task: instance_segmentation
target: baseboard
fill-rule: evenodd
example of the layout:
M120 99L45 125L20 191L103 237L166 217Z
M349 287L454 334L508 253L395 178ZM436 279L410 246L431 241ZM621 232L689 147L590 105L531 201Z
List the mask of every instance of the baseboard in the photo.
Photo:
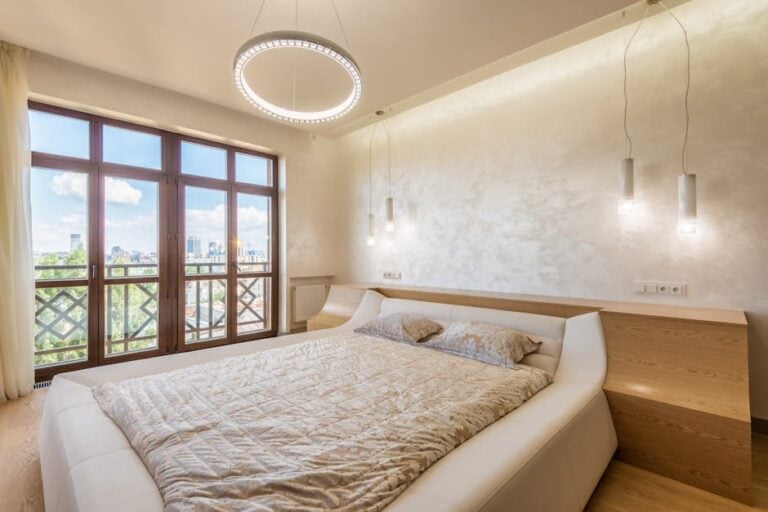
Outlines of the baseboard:
M768 435L768 419L765 419L753 417L751 419L751 425L752 431L761 434Z

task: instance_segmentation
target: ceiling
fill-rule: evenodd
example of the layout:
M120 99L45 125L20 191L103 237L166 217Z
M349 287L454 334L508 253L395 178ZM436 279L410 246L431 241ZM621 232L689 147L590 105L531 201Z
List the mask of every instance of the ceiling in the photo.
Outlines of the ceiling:
M294 0L267 0L258 22L254 25L262 0L0 0L0 39L44 53L260 116L234 88L231 69L236 51L253 34L296 27ZM637 0L335 0L349 44L347 48L357 61L363 76L363 95L356 109L340 121L302 127L320 133L339 133L365 122L374 111L396 105L510 55L637 2ZM336 19L331 0L298 0L298 30L316 33L346 47L345 38ZM333 77L321 83L313 80L311 69L324 69L310 63L297 82L297 105L316 105L339 94L332 87L339 82ZM275 98L286 98L285 90L273 83L269 92Z

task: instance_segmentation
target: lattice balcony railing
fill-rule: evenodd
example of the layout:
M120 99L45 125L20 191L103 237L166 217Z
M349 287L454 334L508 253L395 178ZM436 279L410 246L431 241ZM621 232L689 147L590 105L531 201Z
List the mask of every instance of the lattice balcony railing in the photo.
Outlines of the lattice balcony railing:
M104 321L105 337L103 341L106 354L117 354L157 347L158 338L158 301L157 266L144 264L116 264L105 267L106 277L111 278L147 276L149 283L115 283L107 284L104 297L105 314ZM36 289L36 362L38 366L86 359L88 346L88 286L84 283L78 286L60 287L43 286ZM186 339L191 342L226 336L226 277L188 281L184 322ZM237 334L259 331L267 327L266 302L268 294L267 282L261 276L237 279ZM87 265L42 265L35 268L39 273L49 271L64 275L87 274ZM225 268L225 263L194 263L185 265L189 274L214 274Z

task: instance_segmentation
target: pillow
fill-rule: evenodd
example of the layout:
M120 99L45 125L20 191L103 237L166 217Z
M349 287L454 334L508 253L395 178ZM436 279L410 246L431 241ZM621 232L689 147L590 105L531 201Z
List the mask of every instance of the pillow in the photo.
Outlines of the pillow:
M416 343L434 334L441 332L443 329L442 325L425 317L411 314L401 313L394 313L380 317L356 329L355 332L368 335L385 338L390 340L408 343Z
M544 339L506 327L489 324L461 321L450 324L443 333L425 342L425 346L463 357L502 367L513 368L526 354L536 351Z

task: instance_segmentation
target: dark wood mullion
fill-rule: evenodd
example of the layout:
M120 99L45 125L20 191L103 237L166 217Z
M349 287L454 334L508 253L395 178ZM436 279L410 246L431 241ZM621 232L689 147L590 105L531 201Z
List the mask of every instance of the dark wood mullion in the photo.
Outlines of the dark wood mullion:
M134 276L132 277L120 277L104 278L104 284L106 285L139 284L150 283L161 284L161 276Z
M236 183L235 187L236 186L239 192L248 194L268 197L275 198L277 197L277 191L274 187L268 186L259 185L243 183Z
M89 121L95 117L94 115L66 108L38 102L30 100L28 104L29 109L60 115L65 117L69 117Z
M172 151L173 163L171 173L175 185L177 206L176 215L177 238L176 243L178 258L175 262L176 266L176 278L177 282L175 298L177 315L175 324L176 336L175 350L179 352L186 350L185 301L186 280L185 275L186 251L185 247L186 229L186 219L185 210L186 206L185 185L181 180L180 165L180 137L172 136Z
M229 246L227 258L227 302L226 306L227 316L227 337L233 340L237 332L237 293L238 295L237 278L238 239L237 214L238 200L236 188L233 185L235 177L235 152L228 148L227 151L227 172L228 180L230 185L228 193L228 244Z
M101 264L103 251L103 209L101 205L103 194L103 181L100 176L97 163L102 153L100 122L92 117L90 126L91 142L90 148L91 150L90 159L95 164L89 176L89 194L88 237L89 247L88 256L89 266L88 270L89 282L89 361L95 366L103 360L101 337L103 326L103 308L101 299L103 292L102 280L103 276L103 268Z
M223 179L210 178L206 177L180 174L179 178L182 185L195 187L212 189L224 191L229 191L231 187L227 181Z
M110 163L105 163L101 162L99 166L103 173L110 176L115 177L131 179L136 179L148 181L157 181L164 176L163 170L154 170Z
M238 278L242 279L253 278L272 277L273 273L272 271L247 271L245 272L238 272L237 274Z
M90 265L86 270L89 277L87 278L60 279L56 280L37 280L35 284L36 289L56 288L63 287L88 287L90 279Z
M189 274L184 277L186 281L194 282L194 281L217 280L228 280L228 273L223 272L216 274Z
M164 134L168 133L161 129L149 126L137 124L131 122L114 119L95 116L102 120L103 125L106 125L129 130L148 133L158 135L162 137Z
M165 235L159 239L166 245L165 257L161 261L161 267L166 274L165 288L160 293L165 297L163 309L158 303L158 308L165 311L163 331L165 353L171 353L177 351L178 346L177 329L178 309L176 305L178 298L178 275L174 271L181 262L182 255L178 251L179 226L177 221L178 211L178 187L176 157L174 149L176 138L174 134L166 134L163 138L163 161L165 185L165 201L161 203L161 210L165 219Z
M32 166L36 167L74 171L89 172L93 168L93 164L90 160L59 156L44 153L32 152Z
M270 284L271 298L268 304L270 309L269 314L271 318L270 332L275 336L278 331L279 315L278 305L279 295L279 271L280 265L279 242L279 207L277 194L270 200L270 212L271 228L270 232L271 252L269 258L271 274ZM277 187L276 175L277 169L277 159L275 158L272 165L273 181L276 191Z

